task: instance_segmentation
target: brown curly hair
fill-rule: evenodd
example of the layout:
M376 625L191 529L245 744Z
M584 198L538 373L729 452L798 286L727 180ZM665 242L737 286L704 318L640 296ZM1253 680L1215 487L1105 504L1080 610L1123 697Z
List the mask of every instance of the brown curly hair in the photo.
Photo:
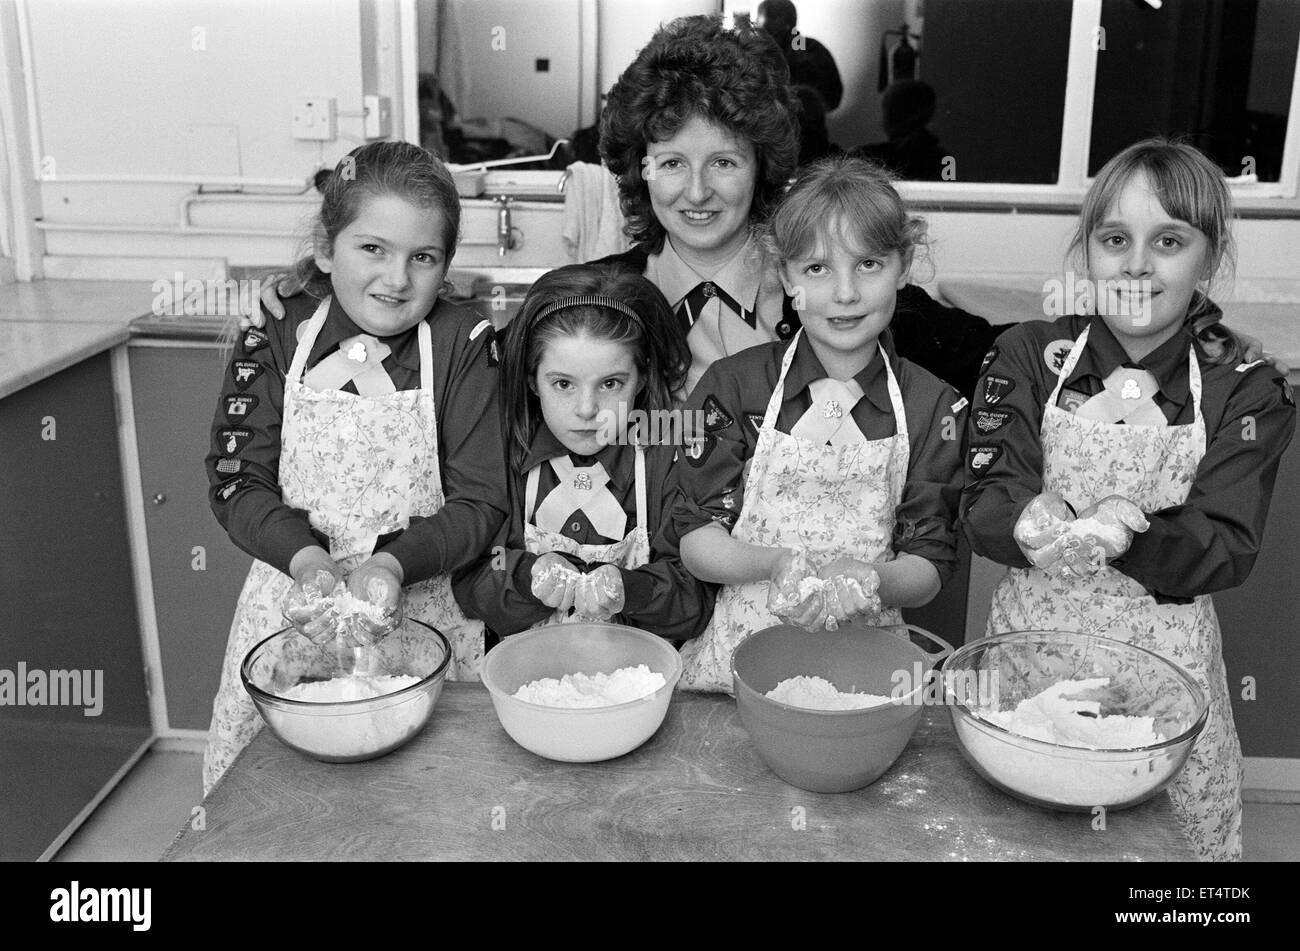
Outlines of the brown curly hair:
M726 29L718 16L693 16L673 20L660 28L610 90L600 124L599 151L606 164L618 178L621 208L627 220L624 232L641 249L651 254L661 252L666 231L652 212L648 186L641 172L648 142L667 140L696 115L722 126L753 144L760 168L749 218L762 221L796 167L799 148L797 106L790 90L788 70L776 44L764 31L753 28Z

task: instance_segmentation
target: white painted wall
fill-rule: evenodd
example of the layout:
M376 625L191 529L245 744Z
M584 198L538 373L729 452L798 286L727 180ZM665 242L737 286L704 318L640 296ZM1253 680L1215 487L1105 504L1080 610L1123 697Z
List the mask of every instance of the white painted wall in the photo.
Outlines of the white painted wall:
M184 175L232 165L249 178L306 178L320 161L333 161L356 144L343 139L328 143L297 141L291 137L291 100L297 96L333 96L341 111L361 113L362 77L359 0L319 0L307 4L258 0L37 0L28 3L36 94L40 110L41 155L54 163L55 175ZM234 127L234 142L213 134L211 149L189 149L189 130L196 126ZM361 118L343 118L341 131L360 137Z
M598 87L602 96L609 90L662 23L684 16L720 12L720 3L715 0L604 0L598 0L598 13L600 26L599 47Z

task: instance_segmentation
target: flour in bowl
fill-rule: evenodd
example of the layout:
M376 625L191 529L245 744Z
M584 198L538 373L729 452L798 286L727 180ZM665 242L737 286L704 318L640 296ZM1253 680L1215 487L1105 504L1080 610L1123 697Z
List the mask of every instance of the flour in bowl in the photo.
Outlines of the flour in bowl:
M327 681L315 681L298 684L281 694L287 699L315 703L335 703L371 699L398 691L419 682L420 678L408 675L384 675L372 676L360 674L333 678Z
M979 717L1018 735L1055 744L1086 749L1106 749L1125 750L1146 747L1160 742L1165 738L1154 729L1154 717L1101 715L1099 701L1069 699L1081 693L1106 687L1109 683L1109 677L1058 682L1018 704L1014 711L976 710Z
M403 741L411 736L421 727L429 712L430 701L417 692L379 710L350 712L342 709L338 715L323 714L315 716L304 714L277 720L278 728L288 739L320 756L339 757L362 757ZM324 681L301 683L287 690L281 695L287 699L322 704L371 699L396 692L419 682L421 678L408 675L363 675L357 674Z
M1159 744L1166 738L1154 729L1153 717L1101 716L1098 701L1068 699L1075 694L1108 686L1108 677L1060 682L1019 703L1014 711L975 710L976 716L1015 734L1061 746L1058 753L1021 748L960 718L955 723L964 748L992 779L1019 793L1042 801L1079 808L1122 805L1138 801L1170 777L1182 760L1177 750L1167 749L1150 753L1112 754L1114 758L1091 756L1088 751L1103 749L1131 749Z
M614 705L648 697L664 686L667 682L662 674L651 670L644 664L617 669L612 674L598 673L591 675L581 673L565 674L561 679L543 678L522 685L513 695L517 699L545 706L572 708L590 708Z
M769 698L792 706L816 710L838 710L861 709L890 702L891 697L864 693L842 692L826 679L814 676L795 676L781 681L765 695Z

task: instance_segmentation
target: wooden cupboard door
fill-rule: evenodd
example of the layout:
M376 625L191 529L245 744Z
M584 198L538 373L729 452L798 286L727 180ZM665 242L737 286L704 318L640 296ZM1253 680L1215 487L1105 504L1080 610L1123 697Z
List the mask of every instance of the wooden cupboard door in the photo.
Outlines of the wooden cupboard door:
M165 347L133 344L130 349L130 369L145 516L168 724L172 729L207 730L236 601L252 559L231 542L210 509L204 465L225 359L219 346Z
M128 532L109 353L105 352L0 400L0 643L0 676L4 681L4 703L0 705L0 861L37 859L152 735Z
M1294 440L1283 457L1277 477L1261 549L1249 579L1240 587L1212 595L1221 625L1229 694L1232 699L1234 717L1245 756L1300 758L1300 732L1296 728L1300 697L1300 555L1296 540L1300 527L1300 440Z

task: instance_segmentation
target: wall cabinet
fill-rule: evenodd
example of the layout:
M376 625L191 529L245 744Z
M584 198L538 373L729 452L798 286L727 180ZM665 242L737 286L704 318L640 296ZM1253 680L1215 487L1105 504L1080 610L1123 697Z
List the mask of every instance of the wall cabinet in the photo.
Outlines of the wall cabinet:
M131 380L146 527L168 725L171 729L207 730L235 604L252 559L233 545L209 508L203 463L226 356L217 344L165 346L146 340L133 342L129 350Z

